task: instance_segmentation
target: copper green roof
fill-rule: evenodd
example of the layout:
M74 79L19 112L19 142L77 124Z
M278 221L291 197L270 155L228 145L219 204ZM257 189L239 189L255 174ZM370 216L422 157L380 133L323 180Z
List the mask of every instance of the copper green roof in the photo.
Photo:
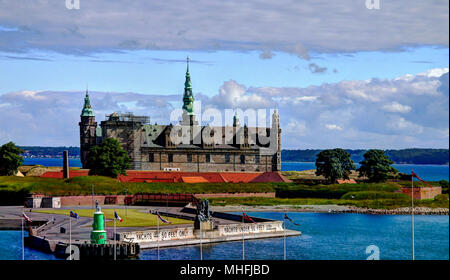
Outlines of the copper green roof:
M187 68L186 73L185 86L183 100L183 105L182 109L186 111L189 115L194 115L194 97L192 91L192 84L190 76L189 67L189 57L187 57Z
M94 116L93 110L91 104L90 106L90 101L88 93L88 91L86 88L86 95L84 99L84 105L81 114L81 116Z

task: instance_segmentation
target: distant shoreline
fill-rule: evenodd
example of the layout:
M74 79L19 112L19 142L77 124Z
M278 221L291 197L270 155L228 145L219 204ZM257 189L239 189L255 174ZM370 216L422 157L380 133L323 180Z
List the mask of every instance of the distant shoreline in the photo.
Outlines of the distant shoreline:
M392 165L408 165L425 166L431 166L429 165L436 166L448 166L450 165L449 163L445 164L424 164L406 163L395 163ZM285 160L281 162L284 163L304 163L315 164L315 162L301 161L291 161Z
M405 149L383 149L388 157L397 164L437 165L449 165L449 148L407 148ZM80 158L80 147L68 147L64 146L56 147L32 146L18 146L25 151L24 156L31 157L40 157L44 158L53 157L62 157L63 150L68 150L70 158ZM318 153L324 150L322 149L282 149L281 156L283 162L314 162ZM354 162L360 162L363 158L364 153L368 151L368 149L345 149L350 155Z
M450 165L449 163L445 164L426 164L406 163L394 163L394 165L407 165L426 166L448 166ZM60 157L36 157L38 156L28 157L24 156L23 158L28 160L37 159L60 159L62 160L64 158ZM282 163L300 163L315 164L315 162L305 161L297 161L283 160ZM73 157L69 156L69 159L74 160L78 160L81 158L79 157ZM22 164L25 165L29 165L27 164ZM58 167L60 166L56 166L54 167Z

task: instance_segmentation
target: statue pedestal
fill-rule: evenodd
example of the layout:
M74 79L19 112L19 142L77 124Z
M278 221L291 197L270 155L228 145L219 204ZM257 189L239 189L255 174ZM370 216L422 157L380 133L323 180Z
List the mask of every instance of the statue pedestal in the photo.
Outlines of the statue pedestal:
M204 221L199 221L197 218L194 222L194 228L195 230L199 230L201 224L201 227L202 231L206 231L213 230L214 228L214 226L212 220Z
M197 238L210 239L215 238L219 238L220 234L219 230L215 229L214 228L214 224L212 220L209 220L201 222L197 220L194 223L194 234ZM201 231L200 228L200 224L201 226Z

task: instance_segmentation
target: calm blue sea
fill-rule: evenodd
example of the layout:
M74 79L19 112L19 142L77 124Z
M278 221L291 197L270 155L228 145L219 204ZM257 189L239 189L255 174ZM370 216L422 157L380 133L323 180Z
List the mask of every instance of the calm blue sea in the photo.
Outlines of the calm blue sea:
M287 250L287 259L306 260L364 260L369 256L366 252L366 248L371 245L378 246L381 260L406 260L411 259L412 251L411 240L411 217L399 215L330 214L326 213L288 213L288 216L301 226L287 224L287 228L302 231L303 235L286 238ZM415 247L416 259L434 259L449 260L449 216L415 216ZM246 259L278 260L283 259L283 238L245 241L245 251ZM238 260L242 258L242 242L232 242L203 245L203 259L222 260ZM21 259L21 231L0 231L0 259ZM200 246L187 246L161 249L159 258L169 260L182 260L199 259ZM55 259L52 255L45 254L26 248L25 253L25 259ZM283 213L247 213L252 216L282 220ZM142 250L139 259L148 260L157 259L157 250Z
M406 173L410 174L412 169L417 174L423 179L429 181L449 180L449 165L429 165L407 164L393 164L392 166L396 168L399 172ZM305 170L316 169L314 162L282 162L282 171L301 171ZM356 167L359 168L360 165L356 163Z
M33 165L54 166L58 166L62 167L63 165L63 159L61 158L24 158L24 165ZM74 167L82 167L80 159L73 159L69 158L69 166Z
M393 166L401 172L406 173L410 173L413 169L422 179L430 181L449 180L449 165L426 165L404 164L394 164ZM25 165L32 165L39 164L45 166L63 166L63 160L59 158L27 158L23 160ZM315 162L282 162L282 171L301 171L306 170L315 169ZM80 159L69 159L69 165L73 167L81 167ZM359 168L359 163L355 165Z

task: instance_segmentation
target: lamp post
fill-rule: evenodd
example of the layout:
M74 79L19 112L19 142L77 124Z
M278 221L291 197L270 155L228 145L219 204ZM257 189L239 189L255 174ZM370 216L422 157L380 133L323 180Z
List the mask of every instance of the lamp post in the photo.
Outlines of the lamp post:
M92 209L94 209L94 185L93 184L91 185L92 191Z

